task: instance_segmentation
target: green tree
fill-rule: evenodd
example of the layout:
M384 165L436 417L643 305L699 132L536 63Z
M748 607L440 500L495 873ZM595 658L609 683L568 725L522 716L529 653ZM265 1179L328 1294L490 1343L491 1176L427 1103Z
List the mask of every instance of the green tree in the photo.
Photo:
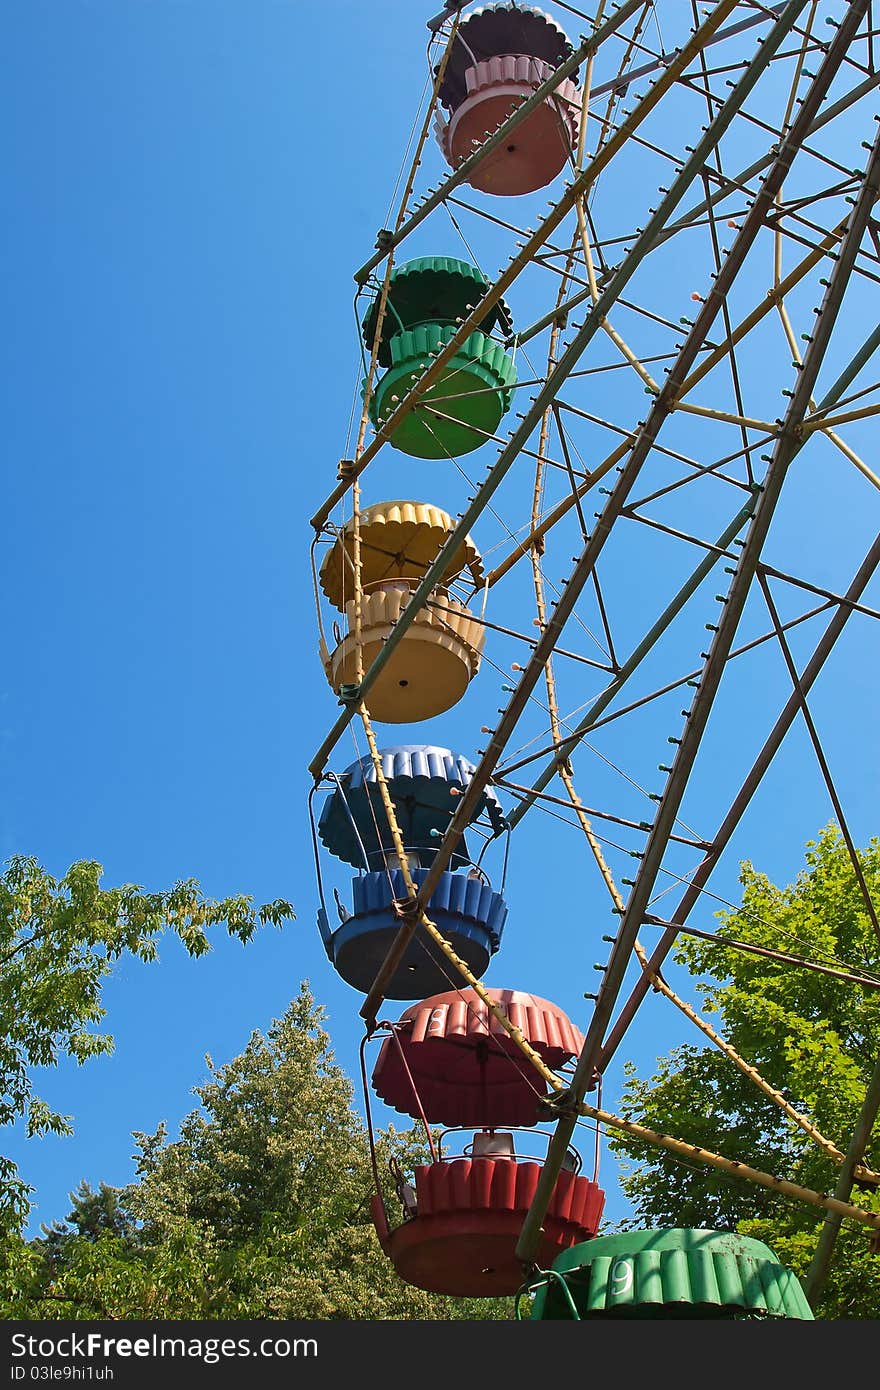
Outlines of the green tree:
M96 1191L87 1181L83 1180L75 1192L69 1194L72 1207L64 1222L54 1222L49 1225L41 1225L43 1251L48 1260L56 1261L61 1259L72 1235L77 1235L94 1242L105 1232L124 1240L131 1240L135 1233L135 1225L121 1198L121 1190L102 1182Z
M148 893L132 883L109 889L101 887L102 867L93 861L75 862L61 879L55 879L33 858L18 856L9 860L0 878L0 1127L22 1120L28 1136L70 1133L70 1118L52 1109L32 1090L32 1068L54 1066L63 1055L81 1062L113 1050L113 1037L98 1027L104 1016L101 991L117 960L127 955L146 961L156 960L159 938L168 930L178 937L190 955L199 957L210 949L209 932L220 925L244 943L250 940L259 924L279 925L294 914L291 905L282 899L254 909L251 897L235 896L218 901L204 897L196 880L181 881L168 891ZM29 1188L10 1159L0 1156L0 1233L19 1231L29 1212Z
M209 1078L194 1090L201 1105L183 1121L178 1137L170 1140L163 1125L153 1134L136 1134L137 1178L120 1196L129 1223L124 1231L65 1235L63 1261L44 1267L42 1283L26 1267L27 1255L19 1251L20 1279L0 1309L5 1317L232 1319L398 1319L511 1317L513 1307L505 1301L461 1300L430 1295L401 1282L379 1245L368 1210L374 1182L364 1127L353 1107L353 1086L334 1060L322 1010L304 984L284 1015L264 1032L254 1032L241 1055L220 1066L208 1059ZM393 1154L406 1169L425 1157L422 1135L391 1130L380 1136L379 1166L384 1173Z
M803 968L695 939L684 939L676 958L701 979L697 987L717 1031L832 1142L845 1150L880 1051L880 992ZM807 1135L714 1048L683 1045L659 1060L655 1075L645 1079L629 1064L620 1111L625 1117L821 1192L833 1191L838 1167ZM741 864L742 903L736 910L722 913L718 935L877 977L880 947L841 834L830 824L807 846L805 866L794 883L780 889L748 862ZM637 1216L627 1225L685 1226L735 1229L763 1240L803 1277L807 1271L823 1216L820 1210L704 1167L684 1165L667 1154L616 1135L610 1145L624 1160L622 1186ZM877 1256L870 1248L868 1230L844 1222L831 1274L818 1313L828 1318L880 1317L880 1285ZM880 841L873 839L858 858L874 902L880 902ZM864 1159L868 1167L880 1167L880 1133L876 1127ZM880 1211L878 1193L870 1189L857 1193L858 1204Z

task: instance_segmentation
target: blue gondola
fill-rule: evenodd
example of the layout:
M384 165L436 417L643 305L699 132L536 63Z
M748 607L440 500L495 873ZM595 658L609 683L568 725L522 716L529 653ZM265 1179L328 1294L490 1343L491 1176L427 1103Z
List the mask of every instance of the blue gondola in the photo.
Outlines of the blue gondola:
M400 869L366 873L353 880L353 910L333 931L325 908L319 911L318 924L328 957L341 977L357 989L367 994L402 923L393 906L394 899L406 899L406 887ZM427 905L426 913L477 978L485 973L492 955L498 950L507 913L503 898L472 870L467 874L443 873ZM382 990L386 998L408 1000L455 987L457 977L447 958L423 930L418 927L397 969ZM427 869L414 869L413 880L420 885L427 877Z
M404 745L380 751L382 768L407 850L416 855L423 866L431 862L437 849L437 835L443 833L476 768L467 759L442 748L425 745ZM393 843L372 759L367 755L336 778L336 789L325 803L318 824L318 835L331 854L356 868L378 869L383 866ZM486 788L474 812L472 821L485 813L494 834L500 834L505 826L501 805L493 788ZM470 861L463 836L449 867L464 868Z
M372 758L365 757L331 780L335 788L322 809L316 835L334 856L362 871L354 880L351 912L335 892L336 911L322 900L317 922L328 957L340 975L355 988L368 993L402 923L394 902L406 899L406 884L398 863ZM475 769L472 763L446 749L424 745L405 745L380 751L382 770L395 811L413 880L422 884L436 855L438 844ZM478 979L499 947L507 910L503 897L492 889L484 873L471 859L463 836L427 905L427 915ZM456 981L449 961L425 931L418 927L399 965L382 992L390 999L414 999L449 988ZM507 828L496 792L487 787L475 805L470 822L481 818L495 836Z

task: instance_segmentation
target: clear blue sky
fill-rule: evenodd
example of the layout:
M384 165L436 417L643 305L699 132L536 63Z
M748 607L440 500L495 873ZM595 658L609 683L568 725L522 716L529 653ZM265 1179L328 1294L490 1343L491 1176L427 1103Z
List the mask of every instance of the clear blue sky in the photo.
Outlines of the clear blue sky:
M339 1061L355 1076L361 998L332 973L315 930L316 895L306 814L307 765L338 710L320 667L308 562L311 514L333 485L359 375L351 272L367 258L386 210L424 82L427 2L330 0L5 0L0 133L5 169L2 428L5 500L1 558L6 660L0 683L0 856L34 854L56 875L79 857L100 860L109 884L132 880L154 890L195 875L207 893L291 898L298 921L245 947L218 937L212 955L195 963L169 942L157 968L123 962L107 992L108 1026L118 1040L114 1057L39 1078L47 1099L74 1117L76 1137L7 1144L36 1191L34 1224L65 1216L68 1192L82 1179L122 1184L132 1176L130 1131L175 1125L193 1104L190 1088L205 1078L204 1053L222 1062L280 1013L305 977L326 1007ZM508 882L508 933L485 983L532 991L560 1003L580 1024L613 919L577 832L534 813L517 830ZM821 583L845 585L876 529L876 494L834 450L817 444L793 479L773 561ZM815 712L859 842L876 831L877 733L870 623L855 621L815 694ZM794 730L711 887L735 900L737 860L748 856L779 881L797 874L804 843L832 814L801 729ZM780 655L763 648L721 698L685 814L690 824L711 835L788 689ZM684 573L682 553L646 531L608 561L607 593L624 652ZM382 743L432 741L475 757L482 723L492 724L515 647L499 639L464 702L426 727L379 730ZM406 495L459 511L469 490L461 475L385 451L365 481L365 502ZM593 744L627 774L656 790L681 699L674 694L657 722L613 725ZM697 253L676 243L638 293L670 315L689 314L708 267L704 237ZM774 418L793 375L775 323L745 356L749 410ZM678 1017L651 999L606 1082L605 1101L613 1109L624 1055L645 1067L686 1034ZM643 222L661 171L640 180L625 167L596 207L607 236ZM694 616L649 665L658 686L695 664L718 585L711 579ZM526 520L532 464L524 464L475 539L489 550ZM527 572L491 594L488 617L527 628L533 613ZM626 424L638 418L641 385L622 387L599 402L588 377L569 396ZM495 274L513 251L513 235L467 222L465 230L486 269ZM850 304L838 362L877 318L876 285ZM413 240L413 253L466 254L451 223L437 218ZM528 323L551 304L547 280L533 280L509 295L516 320ZM865 158L858 142L874 132L867 106L841 125L840 157L848 167ZM689 420L669 431L676 448L723 453L726 438ZM583 754L581 791L588 805L605 795L603 764ZM577 669L564 675L564 708L580 706L595 690ZM578 546L573 530L547 562L558 582ZM742 288L743 310L768 288L769 241L761 272ZM871 461L878 435L871 421L846 436ZM502 214L531 226L549 192ZM437 183L443 166L432 143L425 158L425 182ZM810 623L792 642L802 659L819 633ZM715 514L663 513L713 530ZM624 1212L606 1159L610 1217ZM331 763L339 771L356 756L348 736ZM741 146L744 165L762 145L751 130ZM814 299L794 297L802 332ZM480 476L492 448L463 462ZM593 364L613 359L605 341L593 345ZM711 928L711 900L692 919ZM535 715L520 741L541 732ZM660 129L675 132L675 106ZM589 650L582 630L569 645Z

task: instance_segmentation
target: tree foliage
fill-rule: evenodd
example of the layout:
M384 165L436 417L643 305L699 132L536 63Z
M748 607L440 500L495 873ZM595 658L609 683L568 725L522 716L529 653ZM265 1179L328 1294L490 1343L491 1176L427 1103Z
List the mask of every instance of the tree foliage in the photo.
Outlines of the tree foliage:
M677 952L677 960L699 977L704 1010L719 1033L831 1141L845 1151L880 1052L880 991L698 939L686 939ZM684 1045L658 1060L656 1075L645 1079L629 1064L621 1111L624 1116L820 1192L833 1192L838 1166L713 1046ZM805 866L794 883L780 889L747 861L741 867L742 903L736 910L722 913L718 935L876 977L880 974L880 946L841 834L832 824L807 845ZM677 1226L735 1229L763 1240L803 1277L808 1269L823 1216L820 1210L701 1166L688 1167L668 1154L615 1135L610 1146L625 1160L622 1186L637 1215L628 1225ZM870 1249L868 1229L844 1222L820 1312L825 1317L880 1317L880 1263ZM873 899L880 903L880 841L874 839L858 856ZM872 1168L880 1167L880 1127L876 1126L863 1161ZM868 1190L855 1193L857 1204L880 1211L878 1193Z
M87 1181L83 1180L75 1192L70 1194L72 1209L65 1221L42 1225L44 1252L49 1260L62 1260L71 1236L75 1234L94 1242L106 1232L123 1239L131 1239L135 1231L134 1223L120 1196L120 1190L102 1182L95 1191Z
M218 901L204 897L196 879L183 880L167 891L149 893L133 883L110 889L101 886L102 866L92 861L75 862L61 879L55 879L34 858L19 856L10 859L0 877L0 1127L22 1120L28 1136L70 1133L70 1118L50 1108L32 1089L32 1069L56 1065L63 1055L82 1063L113 1050L113 1036L101 1030L103 986L118 959L129 954L147 962L157 959L159 938L168 931L177 936L192 957L209 951L211 930L221 926L244 943L249 941L260 924L280 925L294 914L290 904L281 899L255 909L251 897L235 896ZM10 1159L0 1156L0 1230L16 1231L28 1216L28 1188Z
M0 1316L23 1318L234 1319L397 1319L510 1317L509 1304L433 1296L402 1283L379 1246L368 1209L374 1181L364 1127L354 1109L352 1084L333 1059L322 1011L304 984L284 1015L264 1032L254 1032L241 1055L220 1066L208 1059L209 1078L194 1090L200 1102L171 1140L163 1124L153 1133L136 1133L137 1177L112 1203L86 1186L76 1195L67 1231L49 1243L19 1244L4 1281L0 1271ZM406 1169L424 1158L425 1145L418 1133L389 1131L380 1138L379 1161L384 1171L393 1154Z

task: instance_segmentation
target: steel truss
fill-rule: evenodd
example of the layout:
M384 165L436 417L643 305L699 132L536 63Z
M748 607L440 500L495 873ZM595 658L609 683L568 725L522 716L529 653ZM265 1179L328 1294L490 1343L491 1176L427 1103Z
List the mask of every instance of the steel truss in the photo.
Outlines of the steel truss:
M493 589L527 556L539 557L555 529L574 524L581 547L537 633L515 633L528 647L466 791L360 1012L374 1028L385 985L405 952L483 792L491 782L516 788L511 828L547 799L554 778L570 776L572 757L592 732L685 686L693 689L661 792L651 792L652 817L638 821L607 808L590 812L640 837L627 899L613 896L618 922L574 1076L548 1103L558 1119L548 1159L516 1252L527 1268L533 1260L540 1225L589 1088L609 1065L796 717L806 719L839 819L845 822L806 699L852 615L879 616L862 599L880 561L880 538L875 539L843 594L766 563L765 546L792 463L819 433L860 473L873 502L880 481L837 429L880 412L880 382L846 395L880 346L880 330L870 330L817 402L814 396L849 284L877 285L880 240L873 212L880 190L880 135L859 170L826 153L821 137L877 91L867 0L836 6L830 40L817 37L817 3L801 0L768 6L718 0L679 48L663 53L649 49L641 23L652 7L646 0L630 0L598 16L572 57L461 168L400 213L396 229L379 231L376 254L354 273L358 288L386 286L395 253L431 214L466 215L521 237L513 258L372 439L340 466L339 481L311 519L318 540L337 534L333 516L401 422L423 399L457 349L524 272L538 271L556 285L554 305L510 340L518 352L545 332L569 335L543 373L528 374L535 393L462 510L444 547L427 569L383 649L343 700L342 710L308 767L317 785L348 723L369 709L369 691L436 586L463 539L492 507L515 463L529 457L562 481L562 493L520 537L509 529L509 553L488 574ZM600 137L534 230L517 227L456 195L472 170L569 73L610 53L645 59L593 86L589 97ZM681 808L723 678L733 659L767 641L780 645L793 687L759 753L711 839L682 834ZM620 661L597 566L609 541L627 526L650 528L700 552L698 562ZM600 239L589 203L600 177L636 146L661 156L674 174L643 226ZM554 661L570 656L611 677L566 732L522 759L508 749L526 711L546 710L535 691ZM709 577L722 567L729 573L700 666L620 707L617 696L649 667L649 658ZM676 323L627 287L644 285L643 268L679 238L708 231L712 267L694 319ZM778 318L792 361L793 378L783 416L766 420L746 414L741 345ZM838 1229L880 1101L875 1077L840 1170L808 1286L813 1301L820 1295ZM620 424L584 410L570 393L584 371L632 371L649 400L644 418ZM645 509L691 493L698 484L735 499L708 539ZM664 148L648 137L652 115L683 94L704 99L706 123L692 146ZM739 435L739 448L705 462L658 438L682 417ZM700 851L675 911L662 919L650 910L672 844ZM743 312L737 301L743 266L769 236L774 244L774 281L764 298ZM784 121L775 132L755 104L764 78L782 61L797 68ZM722 170L722 152L730 129L774 135L769 147L732 177ZM589 657L559 647L563 633L578 623L586 594L593 594L603 629ZM800 673L786 641L787 630L824 612L831 618ZM622 1005L617 1006L644 924L664 927ZM773 601L770 579L821 603L783 622ZM765 594L770 629L736 644L751 593ZM819 270L824 294L812 312L802 356L787 307L800 319ZM733 63L709 69L707 52L751 33L758 40ZM610 320L610 315L663 343L663 352L634 351ZM605 333L617 354L608 366L581 366L592 344ZM719 369L729 371L727 409L704 401ZM515 772L540 758L548 758L529 786L512 781ZM602 508L587 518L582 503L607 480ZM658 462L685 470L656 487ZM800 261L783 275L783 245L793 246ZM561 458L549 459L545 441L552 424ZM575 215L568 246L550 240ZM442 46L454 21L452 9L433 40ZM634 495L650 461L654 474L643 497ZM729 248L720 246L722 209L732 237ZM722 95L712 82L729 72ZM662 362L662 383L649 370ZM782 196L794 177L795 195Z

